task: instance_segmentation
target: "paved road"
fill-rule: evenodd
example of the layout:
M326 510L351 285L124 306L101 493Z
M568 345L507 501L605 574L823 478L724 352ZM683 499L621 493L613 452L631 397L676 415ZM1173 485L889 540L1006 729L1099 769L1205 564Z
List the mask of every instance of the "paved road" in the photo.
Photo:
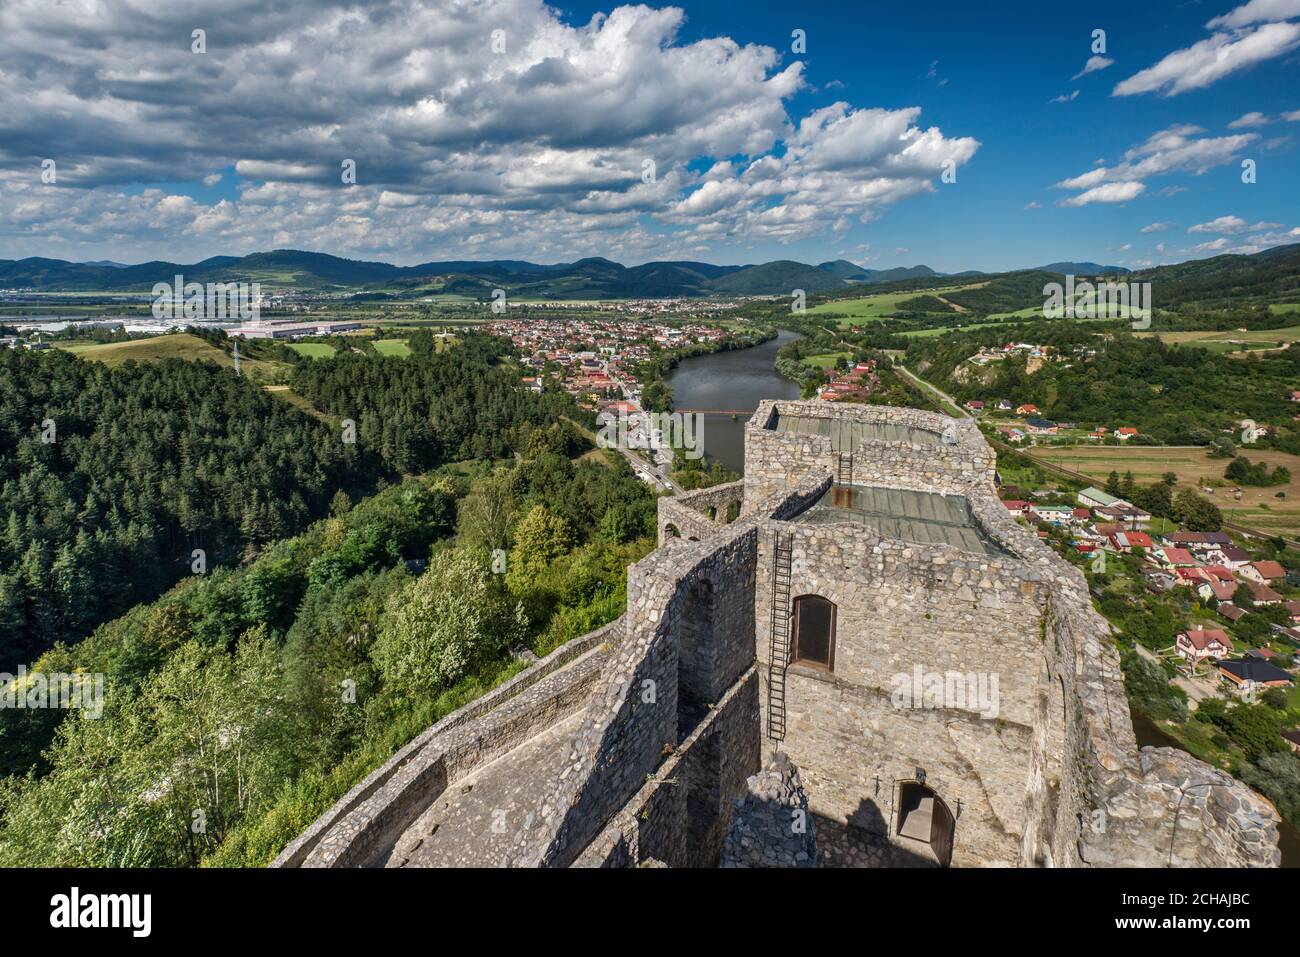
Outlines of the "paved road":
M621 448L617 450L621 452L637 475L658 489L671 492L675 494L680 494L685 491L678 484L674 482L660 469L647 462L632 450ZM574 420L566 417L566 421L570 422L592 442L597 442L597 435Z
M651 465L630 449L619 449L636 473L645 480L650 481L655 487L678 494L684 491L680 486L669 478L658 468Z
M935 395L950 406L949 412L961 418L969 418L968 413L948 394L927 381L919 377L901 365L895 365L894 369L901 375L923 390Z

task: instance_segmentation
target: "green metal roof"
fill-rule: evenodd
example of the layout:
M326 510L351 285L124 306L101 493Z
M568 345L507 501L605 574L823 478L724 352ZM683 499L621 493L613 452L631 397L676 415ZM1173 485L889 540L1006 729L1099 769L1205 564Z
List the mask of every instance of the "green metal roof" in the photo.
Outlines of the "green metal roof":
M899 442L918 445L941 445L941 436L935 432L895 424L847 421L836 418L825 418L806 415L784 415L778 411L772 427L775 431L811 435L830 436L833 451L854 452L859 445L883 442Z
M981 530L964 496L868 486L832 486L817 502L795 518L797 522L816 524L858 522L877 531L883 537L925 545L947 544L969 552L996 556L1009 554Z
M1079 495L1101 503L1102 506L1108 506L1116 504L1121 500L1118 497L1111 495L1103 490L1095 487L1089 487L1079 491Z

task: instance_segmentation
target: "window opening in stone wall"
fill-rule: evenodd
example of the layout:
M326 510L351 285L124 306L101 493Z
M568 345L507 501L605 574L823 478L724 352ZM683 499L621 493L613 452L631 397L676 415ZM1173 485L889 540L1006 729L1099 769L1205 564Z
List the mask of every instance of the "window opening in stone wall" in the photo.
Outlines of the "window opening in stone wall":
M792 661L833 671L836 615L836 606L830 601L819 596L808 595L796 598L794 604L795 629Z

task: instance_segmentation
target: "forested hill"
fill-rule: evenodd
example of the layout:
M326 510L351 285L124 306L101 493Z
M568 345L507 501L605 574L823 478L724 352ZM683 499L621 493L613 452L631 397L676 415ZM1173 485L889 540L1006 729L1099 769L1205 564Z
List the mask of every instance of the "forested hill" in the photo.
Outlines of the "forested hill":
M547 405L565 397L536 397L514 387L513 376L496 365L500 342L469 336L454 356L425 354L405 358L349 357L305 363L298 381L308 398L358 425L355 445L345 442L341 428L318 420L215 364L172 359L111 368L58 351L0 350L0 671L14 672L58 641L77 642L96 625L154 597L192 570L193 550L203 549L208 568L239 561L325 514L339 491L352 500L373 490L377 483L453 459L505 454L512 426L553 420Z
M603 299L711 296L790 296L795 289L838 297L861 295L864 286L874 291L960 284L988 284L989 292L968 304L973 311L1013 310L1042 304L1042 283L1037 273L1057 282L1062 274L1122 276L1127 269L1091 262L1063 262L1000 273L962 272L943 274L923 265L876 270L841 259L814 265L786 260L744 265L718 265L688 261L652 262L630 267L599 257L546 265L516 260L468 261L435 261L409 266L353 260L318 252L282 249L239 257L217 256L189 265L157 261L130 266L70 262L39 257L0 261L0 288L30 289L42 292L148 293L156 282L171 282L178 273L193 282L260 282L265 290L366 291L402 297L454 294L486 300L500 287L512 298ZM1126 278L1155 284L1157 306L1168 309L1195 302L1212 305L1246 301L1295 301L1300 294L1300 243L1246 255L1226 255L1153 268Z
M1207 445L1226 430L1235 430L1244 417L1267 423L1290 423L1294 408L1288 397L1300 378L1300 345L1243 360L1191 346L1170 345L1159 339L1096 333L1085 323L1039 321L1015 327L1015 340L1050 345L1062 361L1048 361L1030 371L1024 353L979 367L965 361L982 346L999 346L1007 340L1006 328L957 332L941 337L912 339L907 348L907 363L963 402L976 399L988 402L1006 399L1014 405L1031 402L1050 420L1071 422L1081 427L1130 425L1139 428L1142 442ZM1300 453L1300 432L1289 427L1280 427L1258 445Z
M344 446L332 429L214 365L176 360L109 368L59 351L0 350L0 510L6 517L0 540L0 670L12 671L59 640L77 640L101 622L158 593L189 571L193 549L202 548L209 564L237 559L243 550L283 536L325 511L336 489L369 485L377 468L362 448Z
M418 333L409 340L416 354L409 358L364 356L352 352L297 365L292 380L294 390L321 410L356 422L359 442L378 453L387 467L397 473L420 473L446 461L500 457L510 451L511 429L523 423L544 424L573 409L567 396L556 392L537 396L518 387L518 376L498 365L505 342L487 337L466 337L453 352L435 353L421 345L428 335Z
M94 721L60 709L0 709L0 753L11 776L0 780L0 866L264 866L293 837L420 730L526 666L511 650L523 644L539 656L617 617L625 607L625 569L653 547L655 495L615 453L592 457L571 426L558 421L543 428L507 425L520 454L504 463L462 463L394 485L266 548L250 563L187 577L155 602L136 606L73 647L57 646L35 663L40 672L103 675L103 711ZM494 574L496 547L509 551L507 574Z

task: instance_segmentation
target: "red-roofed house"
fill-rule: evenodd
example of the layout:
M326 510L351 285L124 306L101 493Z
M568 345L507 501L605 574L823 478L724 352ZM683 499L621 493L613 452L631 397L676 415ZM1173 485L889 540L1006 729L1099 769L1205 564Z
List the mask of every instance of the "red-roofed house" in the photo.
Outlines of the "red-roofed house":
M1194 567L1197 563L1188 550L1179 548L1167 547L1162 549L1155 549L1152 553L1152 557L1160 564L1170 568L1185 567Z
M1252 602L1256 605L1266 605L1283 604L1284 597L1268 586L1250 581L1244 583L1250 589Z
M1018 500L1003 500L1002 503L1011 517L1018 518L1023 516L1029 508L1029 502Z
M1190 583L1194 586L1199 583L1213 580L1206 574L1202 568L1196 567L1179 567L1175 569L1175 574L1181 583Z
M1114 437L1120 440L1126 441L1138 435L1138 429L1131 427L1119 427L1114 430Z
M1036 415L1039 411L1036 405L1032 404L1022 404L1015 409L1017 415Z
M1186 632L1180 633L1176 638L1176 647L1186 660L1195 663L1207 658L1222 658L1232 652L1232 642L1226 632L1220 629L1204 629L1199 626Z
M1133 548L1139 547L1149 551L1154 545L1153 541L1148 534L1141 532L1124 531L1111 535L1110 539L1113 549L1122 552L1131 552Z
M1300 601L1291 600L1284 603L1292 621L1295 622L1300 622Z
M1241 568L1241 575L1248 580L1262 584L1270 584L1285 577L1286 571L1282 565L1275 561L1255 561Z

